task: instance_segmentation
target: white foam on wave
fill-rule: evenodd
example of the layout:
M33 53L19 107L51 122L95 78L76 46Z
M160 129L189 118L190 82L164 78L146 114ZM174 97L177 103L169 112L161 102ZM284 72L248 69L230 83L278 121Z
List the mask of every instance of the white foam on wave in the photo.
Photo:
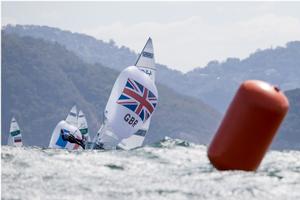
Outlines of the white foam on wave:
M2 147L2 199L97 199L206 199L296 199L300 199L300 151L283 152L273 151L269 152L257 172L228 171L224 172L218 171L211 166L207 158L205 146L192 144L187 146L173 145L166 145L162 147L153 147L149 146L131 151L71 151L25 147L25 148Z

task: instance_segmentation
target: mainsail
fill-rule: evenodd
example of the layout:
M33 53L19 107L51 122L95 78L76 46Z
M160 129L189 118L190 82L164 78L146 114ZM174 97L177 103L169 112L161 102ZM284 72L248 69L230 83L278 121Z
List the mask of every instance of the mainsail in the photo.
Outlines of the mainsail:
M128 67L121 72L114 85L105 109L104 115L105 120L97 134L96 138L94 140L95 144L95 148L101 148L108 149L115 148L122 140L132 136L134 138L133 145L129 146L140 146L143 142L145 134L138 135L141 133L146 133L149 127L151 117L157 105L158 97L157 89L154 82L155 76L155 69L152 40L149 38L138 59L135 66ZM126 141L123 144L126 145Z
M78 126L78 122L77 109L76 105L74 105L71 109L66 119L66 122L72 125L77 127Z
M156 69L155 65L154 52L153 46L152 39L149 37L143 49L139 55L139 56L135 64L138 68L148 74L153 81L155 80L155 75Z
M11 121L10 128L9 136L8 141L8 145L13 146L21 146L23 145L22 140L22 135L18 124L15 118L13 117Z
M89 134L87 121L85 116L83 112L83 111L80 110L78 116L78 127L82 135L84 142L87 143L91 141Z

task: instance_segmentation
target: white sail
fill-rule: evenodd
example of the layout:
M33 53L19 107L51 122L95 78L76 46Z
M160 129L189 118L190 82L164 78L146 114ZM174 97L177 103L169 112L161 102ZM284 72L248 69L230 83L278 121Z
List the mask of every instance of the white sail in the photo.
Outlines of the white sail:
M155 80L155 74L156 70L155 63L153 46L151 37L149 38L139 56L136 62L135 66L136 66L141 70L148 74L152 80Z
M101 146L106 149L115 148L118 144L122 140L131 136L143 127L144 123L151 117L157 105L158 97L157 89L153 81L150 77L135 66L130 66L123 70L120 74L115 83L105 109L105 120L102 126L98 132L97 137L95 140L96 144Z
M153 81L155 81L155 76L156 68L155 66L154 51L151 37L149 38L138 58L135 65L141 70L148 74ZM147 132L148 132L150 124L151 118L149 118L143 125L141 129L137 131L137 132L128 138L123 139L118 146L119 147L126 150L133 149L142 146Z
M18 124L15 118L13 117L10 124L10 128L8 141L8 145L13 146L18 146L18 147L23 145L22 140L22 135Z
M151 118L149 118L143 125L141 129L140 129L135 133L131 136L122 140L118 145L119 148L126 150L134 149L142 146L146 135L149 129L150 124L151 120Z
M91 141L89 134L87 121L85 116L83 112L83 111L80 110L78 116L78 127L82 135L83 139L85 143Z
M77 108L75 104L71 109L66 119L66 122L72 125L77 127L78 125L78 121Z
M77 127L70 124L63 120L58 123L53 132L51 138L49 145L49 148L65 149L72 150L79 149L83 148L79 145L75 143L71 143L63 139L62 134L63 133L67 133L72 135L76 138L80 140L82 139L82 135L80 131Z

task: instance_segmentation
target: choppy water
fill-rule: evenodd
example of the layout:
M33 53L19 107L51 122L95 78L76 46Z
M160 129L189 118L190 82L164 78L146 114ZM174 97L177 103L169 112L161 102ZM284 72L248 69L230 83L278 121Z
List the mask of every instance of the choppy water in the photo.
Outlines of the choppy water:
M284 152L272 151L267 154L262 164L257 172L228 171L222 172L215 170L210 164L206 156L206 147L201 145L195 145L176 140L167 140L155 146L149 146L130 151L73 151L45 149L31 147L17 148L2 146L1 160L2 164L2 199L23 199L27 200L40 199L46 200L83 199L159 199L198 199L273 199L300 199L300 151L290 151Z

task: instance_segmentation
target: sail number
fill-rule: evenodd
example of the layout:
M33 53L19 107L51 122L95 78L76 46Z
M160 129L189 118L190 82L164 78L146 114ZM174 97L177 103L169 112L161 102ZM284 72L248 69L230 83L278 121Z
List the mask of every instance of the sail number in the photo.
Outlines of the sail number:
M148 75L151 76L152 75L152 71L150 70L144 69L140 69Z
M138 123L138 120L136 119L134 119L136 118L130 115L131 114L126 114L124 117L125 122L126 122L133 127Z

